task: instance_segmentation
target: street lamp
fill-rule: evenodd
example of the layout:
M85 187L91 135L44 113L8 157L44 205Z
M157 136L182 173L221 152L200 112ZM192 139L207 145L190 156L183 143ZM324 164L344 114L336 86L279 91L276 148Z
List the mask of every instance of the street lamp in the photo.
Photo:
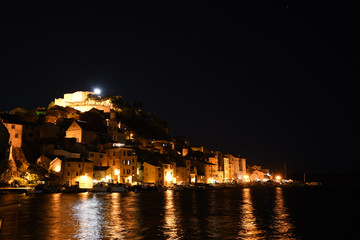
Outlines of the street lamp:
M94 92L96 95L100 95L101 93L101 89L97 88L96 89L95 87Z

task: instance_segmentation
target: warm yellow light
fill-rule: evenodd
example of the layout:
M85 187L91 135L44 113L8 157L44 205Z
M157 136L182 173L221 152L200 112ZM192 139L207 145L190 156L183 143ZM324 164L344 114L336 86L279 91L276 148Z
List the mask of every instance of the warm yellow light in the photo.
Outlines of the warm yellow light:
M87 176L88 175L82 175L84 176L80 176L79 181L79 188L92 188L93 186L93 179Z
M244 181L246 182L250 182L250 177L248 175L244 175L243 178Z
M107 175L105 179L107 183L111 178L111 176L109 175Z
M127 181L125 182L132 183L132 176L128 176L125 180Z
M165 178L166 181L171 181L172 177L170 173L171 172L167 172Z
M57 165L54 169L55 172L60 172L61 170L61 165L59 165L61 164Z
M281 177L282 176L276 176L276 180L280 181Z
M119 175L120 173L121 172L117 169L115 169L114 173L115 175Z

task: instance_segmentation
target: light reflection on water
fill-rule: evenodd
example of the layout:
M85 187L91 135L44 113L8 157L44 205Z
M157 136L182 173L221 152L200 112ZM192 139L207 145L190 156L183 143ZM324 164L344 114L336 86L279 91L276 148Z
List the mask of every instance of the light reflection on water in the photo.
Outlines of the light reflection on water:
M274 237L277 238L285 239L289 240L292 239L296 239L293 232L294 232L294 226L289 216L288 209L286 208L283 194L283 190L281 187L277 187L275 191L274 217L273 223L271 227L274 231Z
M262 237L263 232L257 227L256 218L254 214L254 209L251 197L251 192L250 188L245 188L242 190L242 194L243 200L240 204L240 217L241 215L239 226L240 224L240 229L238 238L241 239L264 239L263 235Z
M165 236L169 239L179 239L179 230L177 220L178 222L178 216L177 218L175 209L174 200L174 191L166 191L165 194L165 203L164 210L165 208L164 221L164 232Z
M61 194L52 194L51 197L51 204L54 216L54 219L61 219L61 198ZM49 236L55 239L61 234L61 229L57 227L54 227L49 229Z
M123 214L121 207L120 208L121 202L121 194L119 193L112 193L110 196L110 201L109 205L106 209L105 215L109 216L109 221L107 225L105 227L105 236L107 236L110 238L120 239L124 239L125 235L126 228L125 228L122 216Z
M5 212L0 214L6 217L4 228L0 234L0 239L17 239L145 239L296 239L296 225L288 210L283 188L265 189L239 188L223 190L183 191L178 192L169 190L164 192L116 193L95 194L91 193L71 194L49 194L28 196L10 195L0 196L0 203L4 204L22 200L22 206L18 213ZM265 201L268 204L262 205ZM261 206L266 206L265 210Z
M72 208L74 213L72 214L74 218L77 222L76 231L74 237L78 239L100 239L103 237L102 232L102 227L108 223L104 219L104 203L102 198L97 198L96 195L91 195L87 193L80 193L80 198L75 204Z

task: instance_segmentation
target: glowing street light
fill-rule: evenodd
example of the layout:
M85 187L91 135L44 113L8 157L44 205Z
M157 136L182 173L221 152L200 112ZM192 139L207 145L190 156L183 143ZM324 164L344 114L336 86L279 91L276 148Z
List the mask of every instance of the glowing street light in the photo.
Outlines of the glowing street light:
M248 175L244 175L244 180L245 182L249 182L250 180Z
M97 88L96 89L95 87L94 92L96 95L100 95L101 93L101 89Z
M281 178L282 177L278 175L278 176L275 177L276 181L279 182L280 182Z

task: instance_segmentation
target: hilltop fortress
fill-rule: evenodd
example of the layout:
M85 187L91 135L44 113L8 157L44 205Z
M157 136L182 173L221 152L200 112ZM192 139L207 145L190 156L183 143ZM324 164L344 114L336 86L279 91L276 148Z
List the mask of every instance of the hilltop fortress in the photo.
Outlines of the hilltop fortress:
M76 91L78 92L64 94L64 98L55 98L54 103L56 105L63 107L70 107L75 109L81 112L85 112L90 110L93 108L95 108L99 110L103 110L106 113L110 112L110 110L121 110L116 108L115 108L113 104L110 102L110 99L104 100L102 100L100 96L98 99L89 97L90 96L95 96L95 92L85 91Z

